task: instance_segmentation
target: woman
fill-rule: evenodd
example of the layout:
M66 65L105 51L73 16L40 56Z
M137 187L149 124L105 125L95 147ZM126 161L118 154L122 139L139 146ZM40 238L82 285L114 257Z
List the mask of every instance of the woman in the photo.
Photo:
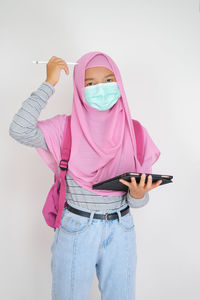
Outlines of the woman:
M145 173L152 173L152 166L160 156L160 152L144 127L144 157L139 162L136 151L136 140L129 108L118 67L109 56L101 52L88 52L78 60L73 72L73 83L74 87L71 123L72 146L66 179L66 199L67 205L63 211L60 229L56 229L54 240L51 247L52 255L51 267L52 273L52 300L87 300L89 296L95 269L99 283L99 289L103 300L131 300L135 299L136 275L136 266L137 258L135 225L129 207L138 208L146 205L149 200L149 191L159 185L161 181L152 184L152 179L149 175L145 185ZM63 59L53 56L47 64L47 78L36 91L25 101L14 117L9 129L9 133L13 138L21 143L36 148L40 154L40 150L50 154L51 148L50 142L55 129L62 135L64 126L57 126L54 117L43 121L37 121L41 111L45 106L49 98L55 91L55 86L59 80L61 69L69 74L68 66ZM138 185L133 176L131 182L119 180L128 187L128 193L121 191L93 190L91 185L123 173L132 171L144 172ZM51 135L48 139L42 125L47 124L50 119L54 127L49 133ZM64 122L66 118L65 114L59 116Z

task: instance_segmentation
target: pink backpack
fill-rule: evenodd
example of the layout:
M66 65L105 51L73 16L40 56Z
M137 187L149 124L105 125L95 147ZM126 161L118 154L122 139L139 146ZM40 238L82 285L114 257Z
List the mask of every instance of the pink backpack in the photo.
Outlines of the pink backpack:
M56 175L54 172L54 183L51 188L47 196L42 212L44 217L47 224L55 230L60 227L62 215L64 207L66 207L67 203L65 200L66 190L66 174L68 167L68 162L70 157L71 145L71 115L66 117L61 153L61 158L59 166L60 170L60 174ZM135 133L136 137L137 149L137 157L141 165L143 160L144 144L144 137L142 125L136 120L132 119Z
M51 188L47 196L42 212L46 222L50 227L54 228L54 232L58 226L59 228L60 226L61 218L65 203L66 187L66 174L68 167L68 163L70 155L71 149L71 115L67 116L65 124L64 132L64 136L61 155L61 158L59 166L60 170L60 174L58 175L57 176L55 172L54 175L54 183Z

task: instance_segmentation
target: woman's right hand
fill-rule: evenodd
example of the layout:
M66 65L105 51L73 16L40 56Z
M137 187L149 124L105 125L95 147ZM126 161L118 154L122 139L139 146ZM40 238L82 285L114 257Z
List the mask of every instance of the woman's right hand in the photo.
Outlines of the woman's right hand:
M46 81L55 86L58 81L59 81L60 76L60 72L63 68L65 72L65 73L69 75L69 70L67 65L65 61L62 59L55 56L52 56L48 63L47 62L46 68L47 72Z

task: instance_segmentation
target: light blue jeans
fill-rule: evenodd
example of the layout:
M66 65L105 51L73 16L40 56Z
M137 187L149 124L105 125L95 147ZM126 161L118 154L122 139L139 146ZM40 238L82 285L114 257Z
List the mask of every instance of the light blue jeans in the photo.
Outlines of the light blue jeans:
M51 246L52 258L51 262L52 280L52 300L88 300L94 276L95 268L98 281L98 285L101 295L101 300L135 300L136 274L136 264L137 260L136 247L136 237L134 221L131 212L123 216L119 212L122 208L111 212L117 212L119 218L112 220L93 219L94 213L105 213L105 211L90 211L84 208L80 210L90 212L90 218L78 215L69 211L67 208L64 208L60 227L55 230L53 242ZM79 209L80 207L72 206Z

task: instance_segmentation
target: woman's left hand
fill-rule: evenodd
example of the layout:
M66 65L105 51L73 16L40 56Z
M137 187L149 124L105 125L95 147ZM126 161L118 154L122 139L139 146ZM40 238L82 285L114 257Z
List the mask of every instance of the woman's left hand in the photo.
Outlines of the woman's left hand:
M139 199L143 198L146 193L147 192L153 189L158 186L159 186L162 181L163 180L159 180L154 183L152 183L152 176L150 175L148 175L148 179L146 185L145 182L146 175L144 172L141 176L140 182L137 184L135 177L131 177L131 182L129 182L123 179L119 179L120 182L128 186L130 191L130 195L135 198L138 199Z

